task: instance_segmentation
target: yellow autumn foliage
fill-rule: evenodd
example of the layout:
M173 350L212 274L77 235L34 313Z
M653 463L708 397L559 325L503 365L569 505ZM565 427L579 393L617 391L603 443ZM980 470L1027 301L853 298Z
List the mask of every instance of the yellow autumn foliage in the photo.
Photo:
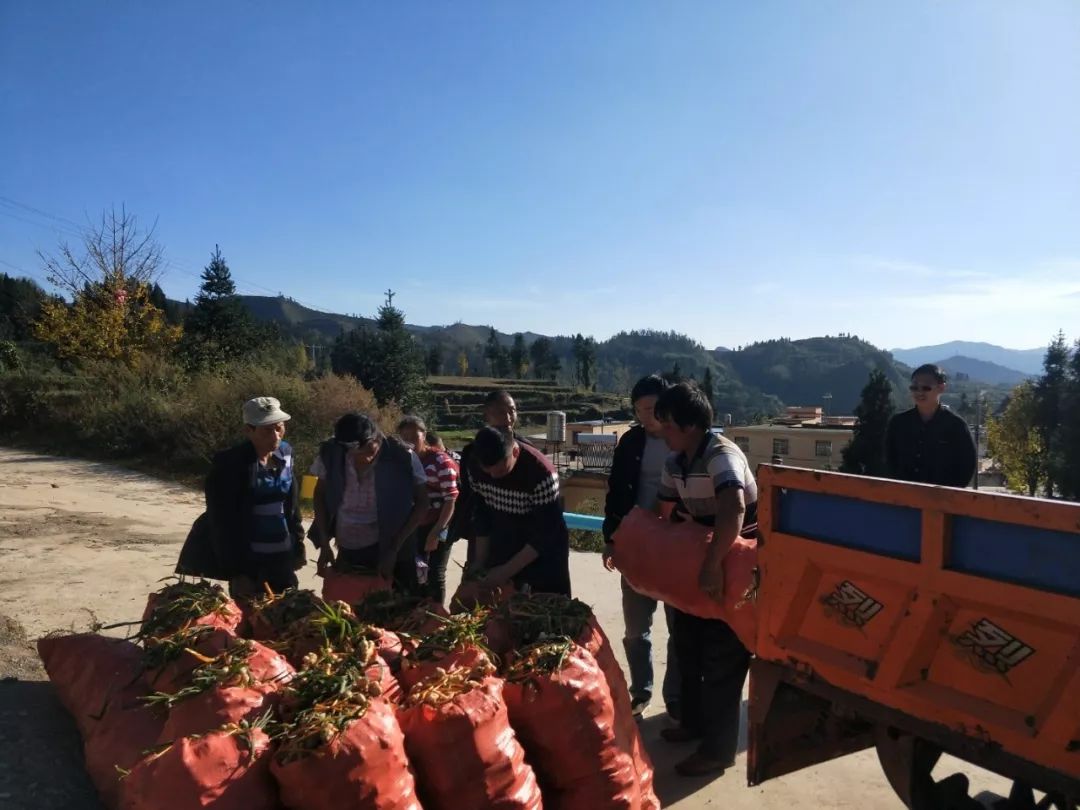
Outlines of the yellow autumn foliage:
M46 301L34 326L35 337L52 345L60 358L73 361L90 360L118 361L130 366L143 354L162 354L175 346L181 335L181 328L167 324L163 312L150 301L148 284L124 284L121 278L93 286L77 294L71 304L60 301Z

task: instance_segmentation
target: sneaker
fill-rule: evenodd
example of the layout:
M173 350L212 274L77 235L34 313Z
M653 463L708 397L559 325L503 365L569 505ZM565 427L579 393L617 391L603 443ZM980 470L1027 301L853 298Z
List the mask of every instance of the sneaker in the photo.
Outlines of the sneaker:
M633 701L631 706L632 716L636 718L641 718L649 704L649 699L638 699Z

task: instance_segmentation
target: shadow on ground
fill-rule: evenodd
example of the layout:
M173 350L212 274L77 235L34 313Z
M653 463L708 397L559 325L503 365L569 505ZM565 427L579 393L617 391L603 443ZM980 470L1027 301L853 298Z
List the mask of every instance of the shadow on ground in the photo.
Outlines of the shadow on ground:
M675 764L695 751L695 743L673 745L666 742L660 738L660 730L676 724L661 710L642 719L638 724L644 744L652 759L655 773L655 789L663 807L667 807L704 789L719 777L688 778L679 776L674 770ZM744 699L742 707L738 747L738 754L744 753L747 745L746 715L747 703ZM745 759L739 758L728 774L734 769L745 769Z
M0 806L8 810L102 810L95 791L84 769L80 738L74 724L57 700L51 684L46 681L30 681L6 678L0 682Z

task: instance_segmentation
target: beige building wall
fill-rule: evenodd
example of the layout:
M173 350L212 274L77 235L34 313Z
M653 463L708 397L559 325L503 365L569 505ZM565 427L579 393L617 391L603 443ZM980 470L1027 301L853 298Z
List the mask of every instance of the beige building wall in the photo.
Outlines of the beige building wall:
M779 455L784 465L826 470L838 470L842 462L842 450L851 440L854 431L847 429L826 429L779 425L760 425L725 428L725 435L742 448L753 468L762 463L771 463L774 455Z

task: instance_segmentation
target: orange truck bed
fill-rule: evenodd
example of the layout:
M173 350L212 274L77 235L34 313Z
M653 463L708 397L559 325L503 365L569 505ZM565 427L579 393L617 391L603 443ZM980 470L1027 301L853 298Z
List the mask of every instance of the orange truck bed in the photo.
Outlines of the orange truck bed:
M767 465L759 467L760 581L756 665L752 673L751 726L762 723L767 706L754 707L754 677L780 670L789 683L828 687L836 694L895 713L897 723L936 729L936 736L1037 766L1052 775L1055 785L1075 783L1080 772L1080 505ZM759 733L757 751L751 734L751 783L810 763L807 753L795 764L771 763Z

